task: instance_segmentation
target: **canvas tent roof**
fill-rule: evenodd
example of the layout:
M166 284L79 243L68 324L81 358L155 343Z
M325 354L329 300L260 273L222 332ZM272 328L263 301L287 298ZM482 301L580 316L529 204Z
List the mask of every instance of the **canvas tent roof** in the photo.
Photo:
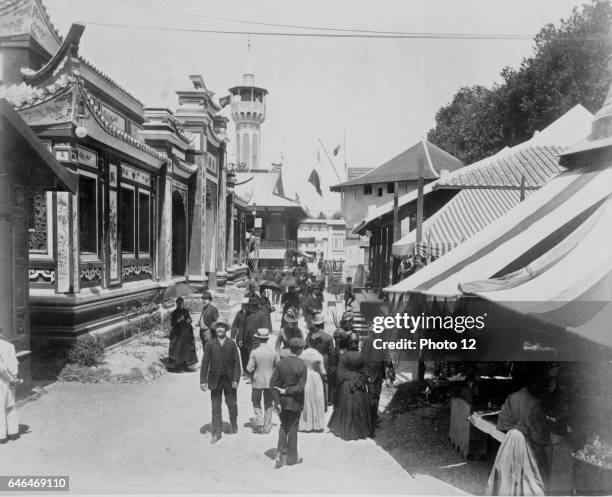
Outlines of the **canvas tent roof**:
M392 255L399 257L411 254L416 250L417 254L425 257L429 255L438 258L454 248L518 204L521 200L521 194L520 190L496 189L464 189L437 212L423 223L423 242L415 248L416 236L416 230L413 230L392 245ZM525 196L531 195L532 191L527 190Z
M612 317L612 252L608 247L610 240L609 228L612 224L612 200L608 199L600 205L587 220L564 240L529 265L510 274L503 278L472 282L460 286L465 293L471 293L542 322L564 328L568 331L601 345L612 347L612 334L609 327ZM600 250L593 249L600 246Z
M439 298L454 298L462 294L461 283L503 276L525 267L563 241L595 212L612 194L612 167L605 168L592 166L563 172L542 188L503 216L457 247L453 251L400 282L384 289L388 292L395 293L415 292Z

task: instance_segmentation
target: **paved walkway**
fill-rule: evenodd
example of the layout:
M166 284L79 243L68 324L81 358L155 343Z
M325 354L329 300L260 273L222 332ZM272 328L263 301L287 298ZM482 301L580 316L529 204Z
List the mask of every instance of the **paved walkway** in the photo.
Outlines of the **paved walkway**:
M273 458L278 432L278 418L270 435L256 435L243 426L253 414L250 399L251 386L241 382L238 390L239 432L235 435L226 435L215 445L210 445L210 434L203 433L210 422L210 394L199 391L199 372L165 375L148 384L90 384L66 383L50 385L47 393L37 400L25 404L18 412L20 423L30 427L19 441L0 446L0 472L4 475L70 475L71 490L78 493L160 493L183 492L216 493L349 493L458 494L459 490L430 476L409 474L373 440L345 442L329 433L299 435L299 449L304 464L275 470ZM229 420L224 406L224 421Z

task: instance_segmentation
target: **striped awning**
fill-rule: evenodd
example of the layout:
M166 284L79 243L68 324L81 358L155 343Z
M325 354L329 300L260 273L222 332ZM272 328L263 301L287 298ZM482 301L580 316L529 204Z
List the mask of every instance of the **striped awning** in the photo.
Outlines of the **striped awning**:
M511 209L520 202L521 194L520 190L496 189L464 189L454 197L431 217L424 222L422 243L416 244L416 230L412 231L392 245L392 254L399 257L415 253L425 257L430 256L438 258L474 235ZM525 191L525 196L530 195L533 191Z
M284 260L286 255L286 249L282 248L261 248L256 252L251 253L251 260L256 258L260 259L277 260Z
M463 294L474 294L540 322L574 334L602 346L612 347L612 334L609 329L612 318L612 252L610 248L610 227L612 223L612 163L565 171L510 211L446 255L384 291L394 293L421 293L429 299L442 300L455 298Z
M590 167L566 171L560 174L540 189L446 255L393 286L387 287L385 291L395 293L413 292L443 298L460 296L462 292L458 286L462 283L502 276L523 268L561 242L590 216L612 193L612 163L609 167ZM591 247L593 251L604 248Z

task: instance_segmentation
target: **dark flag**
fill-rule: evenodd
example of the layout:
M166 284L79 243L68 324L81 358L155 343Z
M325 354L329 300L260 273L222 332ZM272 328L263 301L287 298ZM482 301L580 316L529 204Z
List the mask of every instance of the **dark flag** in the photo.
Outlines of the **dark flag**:
M229 95L219 99L219 103L221 107L222 108L223 108L231 103L231 96Z
M321 188L319 175L315 169L313 169L308 179L308 182L312 184L315 188L318 194L322 197L322 193Z
M333 149L333 155L336 156L337 156L340 150L340 145L339 145Z

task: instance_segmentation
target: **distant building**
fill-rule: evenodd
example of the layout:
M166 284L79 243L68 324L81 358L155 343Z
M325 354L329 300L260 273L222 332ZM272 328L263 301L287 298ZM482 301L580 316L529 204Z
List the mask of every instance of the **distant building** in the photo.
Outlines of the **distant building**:
M237 195L245 200L247 207L246 230L260 231L259 247L248 252L252 264L256 261L259 269L279 268L297 256L307 255L298 250L298 227L301 221L308 216L308 211L298 201L285 196L282 174L282 165L277 164L271 170L263 169L252 169L248 172L237 172L236 177L237 185L235 189Z
M330 191L341 193L341 212L346 220L347 234L346 244L347 268L348 273L354 272L358 264L365 264L369 259L368 249L369 240L353 232L370 211L392 200L395 190L401 196L417 189L419 162L422 162L425 184L435 180L447 173L463 167L463 163L451 155L425 140L421 140L406 150L374 169L360 168L348 168L350 174L345 182L331 186ZM357 169L364 171L360 176L352 177L354 173L361 172Z
M317 259L322 255L325 260L345 260L346 222L342 219L319 219L309 218L302 221L298 228L298 248L303 252L308 254L313 258Z

